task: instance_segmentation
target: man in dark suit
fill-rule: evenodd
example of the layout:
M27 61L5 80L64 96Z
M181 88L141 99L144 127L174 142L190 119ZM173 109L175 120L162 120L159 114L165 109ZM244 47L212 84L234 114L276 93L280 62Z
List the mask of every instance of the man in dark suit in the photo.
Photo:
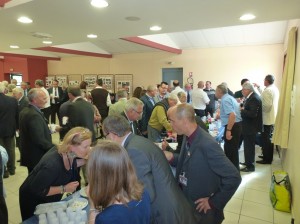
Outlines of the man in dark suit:
M27 167L29 174L47 151L53 147L50 131L47 123L46 119L40 109L43 108L47 101L47 96L44 91L40 89L34 88L29 91L28 95L29 105L22 110L20 114L20 125L19 123L20 139L21 165Z
M10 175L14 175L16 167L15 166L15 141L14 137L15 135L16 129L18 126L18 105L17 100L12 97L4 95L5 87L3 84L0 84L0 145L2 145L7 151L9 158L7 165L7 170L6 168L4 172L4 176L6 179Z
M129 125L126 119L119 115L113 115L106 118L103 123L103 128L106 138L119 143L125 147L137 173L138 178L144 185L150 196L151 202L151 223L168 224L189 224L196 223L192 208L189 204L176 183L171 171L170 167L161 150L153 143L147 139L133 134Z
M242 126L242 131L244 142L244 150L245 164L244 162L245 167L240 170L246 172L251 172L255 171L255 146L256 134L262 131L263 124L262 121L262 102L259 95L255 93L254 88L252 84L248 82L243 84L242 89L243 96L246 98L241 108Z
M68 106L67 109L67 116L66 114L67 121L65 125L62 129L67 132L68 131L74 127L79 127L77 126L89 128L88 129L92 132L92 139L93 143L96 139L95 137L94 124L94 111L93 107L91 103L82 98L81 93L79 86L71 86L69 87L68 88L68 95L71 102Z
M147 90L146 94L141 97L140 99L144 104L142 117L140 121L140 129L144 137L145 136L147 139L147 131L148 123L150 119L155 103L154 97L156 96L157 91L157 87L153 85L149 85L147 88Z
M137 98L133 97L126 102L124 110L124 112L120 114L125 117L129 124L131 128L132 133L136 134L137 135L142 135L142 134L139 128L138 122L141 118L143 113L143 107L144 105L142 101Z
M58 86L58 82L59 83L57 80L53 80L52 84L52 88L49 88L48 90L50 98L51 112L51 123L54 124L56 123L56 113L58 118L59 114L58 116L59 110L59 108L62 102L64 95L62 88Z
M93 103L97 108L103 120L108 116L109 106L111 105L111 101L109 92L105 89L103 87L103 83L102 79L98 79L96 82L96 87L91 92L92 101Z
M28 83L30 82L23 82L25 81L21 82L21 83L20 87L23 89L24 96L27 97L28 93L30 90L29 84Z
M199 219L201 224L218 224L222 223L224 216L223 210L225 206L237 189L241 181L241 177L238 171L225 155L222 149L212 136L197 125L194 114L194 110L192 106L188 104L180 104L180 105L170 108L168 112L168 117L171 123L173 129L176 133L185 135L180 155L165 151L165 155L172 165L176 166L176 179L181 187L185 196L194 208L195 213Z

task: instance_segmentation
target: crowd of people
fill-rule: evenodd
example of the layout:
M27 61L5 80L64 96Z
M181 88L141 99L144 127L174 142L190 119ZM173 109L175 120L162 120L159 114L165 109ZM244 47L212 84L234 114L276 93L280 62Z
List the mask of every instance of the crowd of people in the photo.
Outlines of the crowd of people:
M84 80L79 86L65 86L54 80L49 88L45 88L43 80L35 80L35 88L30 88L30 83L22 82L18 88L15 80L0 82L0 144L3 150L1 165L5 179L16 173L15 149L17 145L20 151L20 165L28 168L28 176L18 190L22 220L30 219L37 204L60 201L64 193L72 193L81 188L81 182L86 185L91 207L89 217L91 223L163 223L184 223L219 224L224 220L223 209L236 191L241 181L240 172L255 172L255 163L271 164L273 159L273 145L271 141L278 106L279 92L274 83L274 76L268 74L264 80L265 89L247 79L241 81L242 89L234 93L228 87L226 83L220 83L214 90L210 81L199 81L195 87L188 83L183 86L178 80L174 80L171 89L166 81L156 85L149 85L146 89L137 86L131 97L127 89L120 89L114 94L107 91L100 78L90 93ZM224 131L224 148L209 134L203 118L219 119ZM1 176L0 189L0 215L7 216ZM255 161L255 146L259 137L261 139L262 153L260 161ZM59 132L60 144L53 144L51 135L55 132ZM171 150L166 140L178 141L177 150ZM239 162L239 151L242 141L244 148L244 162ZM162 142L161 148L156 144Z

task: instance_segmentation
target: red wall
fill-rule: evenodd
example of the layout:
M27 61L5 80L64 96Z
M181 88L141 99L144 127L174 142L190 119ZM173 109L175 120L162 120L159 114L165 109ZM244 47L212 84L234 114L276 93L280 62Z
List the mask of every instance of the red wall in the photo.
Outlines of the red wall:
M3 60L0 60L0 81L5 80L10 81L9 74L10 73L21 73L23 76L23 81L28 81L31 83L31 87L34 87L34 82L36 79L40 79L44 80L47 75L47 60L44 59L28 58L11 57L5 56Z

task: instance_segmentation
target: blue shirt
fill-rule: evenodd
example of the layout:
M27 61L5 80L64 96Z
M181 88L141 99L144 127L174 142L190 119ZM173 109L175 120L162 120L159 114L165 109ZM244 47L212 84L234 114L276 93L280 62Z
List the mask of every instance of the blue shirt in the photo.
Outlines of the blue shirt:
M121 204L115 204L108 207L102 212L97 215L95 220L95 224L150 224L150 198L148 193L144 192L140 201L136 201L134 200L130 201L127 205Z
M223 95L221 99L220 114L221 122L223 127L224 126L228 124L229 113L235 112L234 113L236 117L235 120L235 123L238 122L242 121L239 105L235 98L234 98L227 93L228 94Z

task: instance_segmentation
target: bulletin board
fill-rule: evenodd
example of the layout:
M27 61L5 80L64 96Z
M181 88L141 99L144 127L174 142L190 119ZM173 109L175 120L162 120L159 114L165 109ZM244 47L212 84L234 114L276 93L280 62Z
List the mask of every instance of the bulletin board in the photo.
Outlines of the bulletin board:
M55 80L55 75L48 75L50 76L46 77L46 80L45 87L48 88L52 86L53 80Z
M98 77L98 79L102 79L103 85L103 87L111 93L113 93L115 89L114 86L114 76L109 74L99 74Z
M120 89L126 89L129 95L133 95L132 94L133 75L131 74L117 74L113 77L115 77L115 92L116 92Z
M68 83L68 76L66 75L56 75L56 79L58 82L58 84L60 87L64 85L62 84Z
M95 74L84 74L83 77L83 81L87 82L88 84L87 88L88 86L88 88L92 88L96 86L97 75Z
M72 74L68 75L68 82L69 86L79 85L77 86L79 86L82 80L82 78L81 74Z

